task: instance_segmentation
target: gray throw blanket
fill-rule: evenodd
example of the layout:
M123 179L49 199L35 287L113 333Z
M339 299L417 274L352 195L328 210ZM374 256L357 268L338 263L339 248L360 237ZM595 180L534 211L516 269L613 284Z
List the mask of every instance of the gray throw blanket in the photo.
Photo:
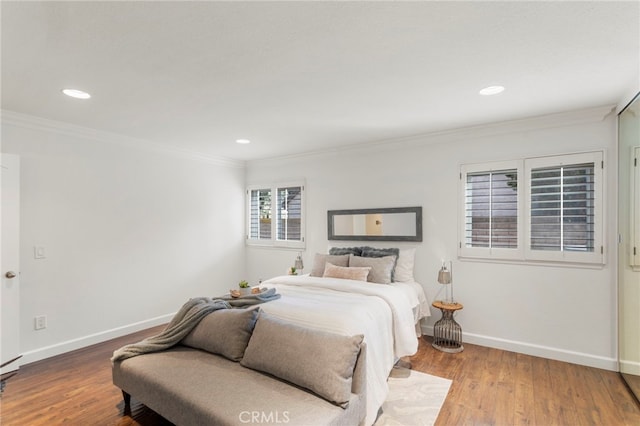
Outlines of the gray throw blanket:
M227 309L231 307L227 301L219 299L213 299L206 297L200 297L191 299L185 303L172 319L165 329L158 335L142 340L141 342L127 345L115 351L111 359L112 363L142 354L160 351L170 348L178 343L191 332L196 325L207 315L219 309Z
M274 288L269 289L263 288L260 293L240 296L235 298L230 295L225 295L220 298L228 303L233 307L242 307L254 305L278 299L282 296L276 293L276 289Z

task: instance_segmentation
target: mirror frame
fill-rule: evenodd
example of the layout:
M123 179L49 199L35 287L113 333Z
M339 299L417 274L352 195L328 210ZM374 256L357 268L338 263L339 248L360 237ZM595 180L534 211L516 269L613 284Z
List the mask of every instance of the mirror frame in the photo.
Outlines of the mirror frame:
M407 241L422 242L422 207L401 207L397 208L377 208L361 209L339 210L327 210L328 236L328 240L370 241ZM416 217L416 230L415 235L405 236L401 236L385 235L381 236L353 235L336 235L334 232L334 218L339 215L375 214L394 214L396 213L415 213Z

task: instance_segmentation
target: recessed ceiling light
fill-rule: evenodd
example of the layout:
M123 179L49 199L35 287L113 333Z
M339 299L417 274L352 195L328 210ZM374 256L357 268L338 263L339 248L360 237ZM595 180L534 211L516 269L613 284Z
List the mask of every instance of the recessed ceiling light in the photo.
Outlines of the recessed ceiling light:
M62 92L66 95L74 98L81 99L88 99L92 96L88 93L80 90L74 89L63 89Z
M479 91L479 94L484 96L495 95L500 93L504 91L506 89L502 86L490 86L484 88Z
M237 138L236 143L241 144L249 144L250 142L250 140L246 139L238 139Z

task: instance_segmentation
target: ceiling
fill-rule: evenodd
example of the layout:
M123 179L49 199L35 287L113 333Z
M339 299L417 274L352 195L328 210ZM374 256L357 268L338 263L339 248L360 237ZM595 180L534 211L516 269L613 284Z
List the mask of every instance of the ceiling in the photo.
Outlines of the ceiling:
M637 84L640 77L640 2L134 2L1 2L2 109L51 119L162 144L211 157L250 160L335 148L499 121L617 103ZM92 93L90 100L77 100L61 95L62 88L76 88ZM497 96L478 96L480 88L498 84L507 88ZM251 139L251 145L235 144L238 138Z

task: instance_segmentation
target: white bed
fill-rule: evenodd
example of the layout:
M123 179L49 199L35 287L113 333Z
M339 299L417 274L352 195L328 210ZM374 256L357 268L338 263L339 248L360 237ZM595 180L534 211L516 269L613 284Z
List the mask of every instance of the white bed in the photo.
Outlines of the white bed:
M366 368L367 388L367 409L366 424L370 425L375 421L378 410L388 395L387 378L395 362L401 357L415 354L418 346L419 319L430 315L429 306L422 287L417 283L374 284L366 282L344 279L304 276L277 276L261 284L266 287L275 287L282 297L277 300L262 304L260 308L266 312L281 318L312 328L348 335L363 334L367 347L367 364Z

